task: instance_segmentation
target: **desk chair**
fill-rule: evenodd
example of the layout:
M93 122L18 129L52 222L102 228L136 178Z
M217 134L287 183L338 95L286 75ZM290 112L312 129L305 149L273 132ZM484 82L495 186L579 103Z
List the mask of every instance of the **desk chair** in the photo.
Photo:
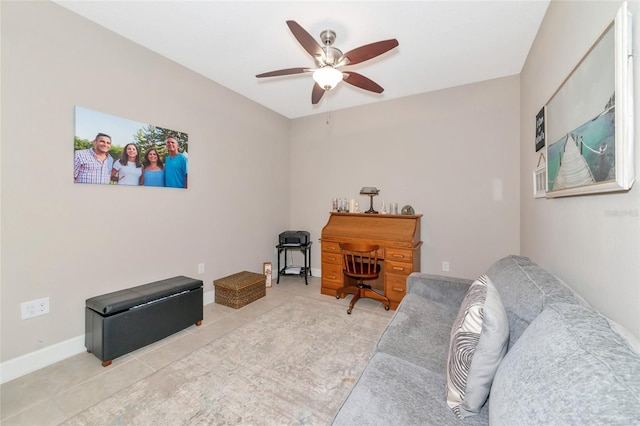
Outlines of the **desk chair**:
M340 243L343 254L343 271L345 275L359 280L358 285L344 286L337 290L336 298L339 299L347 294L353 294L347 313L351 314L353 308L356 302L361 298L371 298L379 301L383 303L387 311L390 307L390 303L388 298L372 289L370 285L364 284L363 280L368 279L374 279L378 278L380 270L377 253L379 246L370 244Z

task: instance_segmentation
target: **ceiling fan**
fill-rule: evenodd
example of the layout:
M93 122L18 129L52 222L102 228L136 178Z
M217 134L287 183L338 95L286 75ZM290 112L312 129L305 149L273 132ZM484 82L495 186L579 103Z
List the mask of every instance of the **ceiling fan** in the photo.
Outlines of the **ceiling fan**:
M290 30L301 45L315 60L318 68L310 68L302 67L277 70L256 75L257 78L270 77L312 72L315 83L312 90L312 104L318 104L325 92L332 89L341 81L363 89L377 93L382 93L384 89L372 80L358 73L346 70L342 71L337 68L357 64L378 56L398 46L398 41L394 39L380 41L358 47L343 54L340 50L332 46L337 35L331 30L325 30L320 35L322 45L317 42L309 33L293 20L286 21Z

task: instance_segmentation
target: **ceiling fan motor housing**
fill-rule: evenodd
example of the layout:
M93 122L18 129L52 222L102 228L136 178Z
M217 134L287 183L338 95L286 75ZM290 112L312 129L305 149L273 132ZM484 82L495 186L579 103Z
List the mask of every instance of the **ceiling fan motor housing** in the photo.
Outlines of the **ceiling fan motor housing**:
M343 54L338 48L331 47L336 39L336 33L331 30L325 30L320 33L320 39L324 46L323 50L324 54L324 58L320 57L316 57L316 61L319 66L336 66L339 60Z
M318 66L337 66L339 60L343 54L339 49L331 47L327 47L324 51L324 57L315 57Z

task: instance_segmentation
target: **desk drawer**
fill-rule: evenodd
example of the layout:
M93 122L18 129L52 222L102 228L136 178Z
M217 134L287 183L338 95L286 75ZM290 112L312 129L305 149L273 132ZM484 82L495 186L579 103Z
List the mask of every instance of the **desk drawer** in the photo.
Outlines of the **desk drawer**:
M400 302L406 294L406 283L407 275L398 275L390 273L385 273L385 295L392 301Z
M413 251L409 249L385 248L385 260L390 261L404 262L413 263Z
M326 263L342 265L342 253L324 252L322 254L322 264Z
M343 281L343 276L342 265L340 264L324 263L323 261L322 266L322 278L323 284L331 282L341 285Z
M321 245L323 253L324 252L331 252L340 254L341 250L340 246L338 242L326 241L322 241Z
M409 263L401 262L396 262L387 260L385 263L385 272L390 273L408 276L412 271L413 264Z

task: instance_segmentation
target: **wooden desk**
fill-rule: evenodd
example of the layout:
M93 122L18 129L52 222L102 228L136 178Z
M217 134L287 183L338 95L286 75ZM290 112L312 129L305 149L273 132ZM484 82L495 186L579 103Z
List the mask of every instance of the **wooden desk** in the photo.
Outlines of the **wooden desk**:
M409 274L415 271L420 271L420 248L422 244L420 240L420 220L423 215L399 215L352 213L331 213L328 222L322 230L321 239L322 278L321 293L336 296L337 290L342 287L349 278L343 275L343 258L339 243L348 242L368 243L380 245L379 259L383 260L379 279L369 282L373 288L384 291L384 295L390 299L390 309L396 309L406 293L406 279Z

